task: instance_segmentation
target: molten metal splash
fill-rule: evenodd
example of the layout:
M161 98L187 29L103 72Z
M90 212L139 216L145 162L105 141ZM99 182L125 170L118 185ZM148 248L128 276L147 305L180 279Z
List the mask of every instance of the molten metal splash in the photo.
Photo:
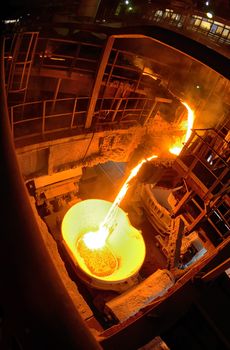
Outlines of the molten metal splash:
M186 143L188 140L192 132L191 128L192 129L194 121L194 112L189 106L186 102L182 102L182 103L186 108L188 112L187 125L187 129L185 137L182 139L178 139L178 140L169 150L170 153L177 155L179 155L183 147L183 143Z
M122 187L109 210L108 213L103 221L100 225L99 230L95 232L89 232L85 234L82 238L85 244L88 248L93 250L102 248L105 244L106 240L110 233L113 229L114 221L114 219L116 215L116 211L120 203L126 194L129 187L129 183L131 179L135 177L142 166L146 161L149 161L158 157L155 155L152 156L139 162L136 167L133 168L129 176Z

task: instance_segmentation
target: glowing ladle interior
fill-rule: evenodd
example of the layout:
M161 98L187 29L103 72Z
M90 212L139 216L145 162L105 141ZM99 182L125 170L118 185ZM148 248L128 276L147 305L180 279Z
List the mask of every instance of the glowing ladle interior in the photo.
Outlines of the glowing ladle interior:
M89 199L78 202L68 210L63 219L61 228L64 245L67 251L69 256L85 276L90 277L90 281L97 287L101 289L108 289L108 286L119 284L136 275L144 261L146 252L144 240L140 231L132 226L126 213L119 207L117 208L114 226L112 228L111 232L107 237L105 246L100 249L90 251L86 249L86 254L78 249L80 240L86 232L96 231L110 210L112 203L104 200L94 199ZM113 265L103 267L107 261ZM109 254L110 249L115 259ZM92 256L92 261L88 261ZM102 252L102 256L98 256ZM83 245L83 250L86 248Z

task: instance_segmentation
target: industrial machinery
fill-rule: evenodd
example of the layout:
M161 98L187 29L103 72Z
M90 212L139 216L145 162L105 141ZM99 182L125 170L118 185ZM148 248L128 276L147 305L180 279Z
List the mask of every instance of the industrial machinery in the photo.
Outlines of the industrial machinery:
M65 32L60 23L53 27L55 34L51 38L43 27L42 32L20 31L4 39L2 57L2 85L1 104L3 119L3 174L6 185L2 192L6 199L1 213L14 212L15 220L8 220L9 233L2 260L11 252L8 276L14 277L10 281L6 278L2 299L9 305L13 302L10 315L17 326L21 320L23 331L15 339L22 348L35 349L35 339L41 330L41 339L36 346L54 348L58 344L67 348L88 348L118 349L123 343L125 349L138 349L156 337L165 333L188 309L207 282L224 273L229 266L230 202L229 198L230 158L229 148L230 130L229 82L225 76L225 58L213 53L213 57L224 65L214 62L211 68L204 64L203 55L198 54L201 44L190 41L190 48L183 37L175 34L176 50L167 43L167 32L137 34L114 29L95 26L93 30L81 28L75 33ZM227 343L225 328L222 335L217 326L216 337L224 347ZM19 293L15 298L12 294L14 282ZM45 339L50 330L50 341Z

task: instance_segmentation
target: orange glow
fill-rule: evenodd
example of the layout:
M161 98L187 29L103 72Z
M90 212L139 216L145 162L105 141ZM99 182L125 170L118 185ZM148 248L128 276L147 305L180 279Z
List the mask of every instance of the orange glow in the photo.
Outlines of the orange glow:
M186 108L188 112L187 122L186 129L187 129L185 137L181 139L182 138L178 138L178 139L174 145L169 149L169 152L176 155L179 155L183 147L183 143L186 143L188 140L192 132L191 128L192 129L195 117L194 116L194 111L190 108L188 104L184 102L181 103L186 107ZM180 126L183 127L183 125Z
M123 212L119 205L129 188L131 179L135 177L144 163L158 157L154 155L146 159L141 160L131 171L130 174L112 204L101 200L88 200L78 203L69 209L64 218L62 224L62 234L65 242L82 270L98 281L111 281L115 282L122 281L134 275L140 268L144 260L145 254L145 244L142 235L138 230L131 226L126 213Z
M107 243L102 246L104 247L97 249L91 249L87 247L83 239L80 238L77 242L77 246L76 248L79 255L83 260L85 264L85 265L92 274L97 276L104 277L112 274L118 267L118 260L111 249Z
M82 238L86 246L90 249L98 249L102 248L105 244L106 240L113 229L115 223L115 219L117 208L127 192L129 188L129 182L135 177L142 166L146 162L158 157L154 155L150 157L142 160L132 169L130 174L118 194L104 219L100 225L98 231L85 233Z
M101 249L85 252L78 250L81 239L85 232L93 232L100 226L110 209L112 203L107 201L95 199L89 199L77 203L68 210L63 219L61 228L64 245L73 261L82 271L90 277L90 283L99 288L104 289L111 289L111 286L122 282L135 275L141 267L144 261L146 252L145 243L143 238L141 232L131 225L127 215L120 207L117 208L115 220L116 224L107 238L105 246ZM109 265L103 266L109 261ZM103 256L98 256L102 252Z

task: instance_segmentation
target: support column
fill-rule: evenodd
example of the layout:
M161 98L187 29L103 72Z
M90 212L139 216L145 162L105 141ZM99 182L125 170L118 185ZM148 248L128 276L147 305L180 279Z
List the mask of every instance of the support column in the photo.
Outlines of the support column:
M146 36L141 34L119 34L117 35L113 35L108 38L103 54L97 74L94 84L90 102L87 113L85 128L90 128L91 126L93 116L98 96L104 73L109 57L110 53L112 49L115 38L135 39L139 39L146 38ZM163 99L168 101L162 101L165 102L170 101L169 104L172 100L165 99Z
M88 108L85 126L85 128L90 128L96 104L100 89L104 73L110 54L114 41L114 36L110 36L108 39L105 47L97 74L94 84L89 106Z
M51 110L52 115L55 109L56 101L56 100L59 92L62 79L63 78L58 78L57 80L57 84L55 90L53 98L53 101L51 109Z

